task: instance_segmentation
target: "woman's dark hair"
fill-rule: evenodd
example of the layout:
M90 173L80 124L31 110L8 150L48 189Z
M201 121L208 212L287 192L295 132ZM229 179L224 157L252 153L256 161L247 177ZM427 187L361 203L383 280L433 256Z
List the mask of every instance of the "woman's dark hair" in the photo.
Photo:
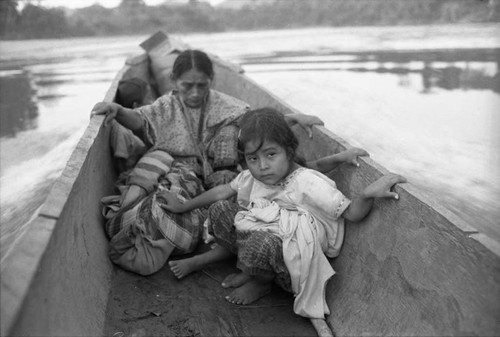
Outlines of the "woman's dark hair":
M177 57L174 63L172 71L172 77L174 80L179 78L186 72L192 69L195 69L203 73L213 80L214 74L212 61L210 59L207 54L199 50L193 50L189 49L180 53Z
M296 150L299 144L297 139L293 132L288 125L283 115L273 108L265 107L266 108L257 109L246 112L239 120L240 133L238 139L238 150L240 157L240 162L245 164L244 157L245 144L251 141L258 141L258 145L255 151L259 150L266 140L274 142L286 149L289 158L295 161L303 161L296 157Z

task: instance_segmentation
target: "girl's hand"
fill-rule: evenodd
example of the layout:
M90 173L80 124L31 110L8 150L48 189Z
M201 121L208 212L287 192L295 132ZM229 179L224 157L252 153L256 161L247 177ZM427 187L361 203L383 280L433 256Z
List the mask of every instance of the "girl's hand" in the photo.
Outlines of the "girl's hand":
M177 196L177 194L170 192L163 192L161 195L162 199L164 199L166 203L160 203L160 206L164 209L173 213L181 213L185 212L183 203L180 202Z
M100 102L95 105L93 109L92 108L91 116L96 115L105 115L104 125L106 126L114 119L115 119L118 114L119 110L122 108L119 104L115 103L107 102Z
M390 198L399 199L399 195L391 190L393 186L399 183L405 183L408 181L403 176L393 173L389 173L371 184L364 189L363 193L363 197L368 198Z
M354 147L346 150L340 153L342 156L344 160L344 162L349 163L357 167L359 167L358 157L361 156L369 156L369 153L363 149Z
M353 199L351 203L345 211L342 216L348 220L354 222L359 222L368 215L373 206L375 198L390 198L399 199L398 194L390 190L395 184L407 182L406 178L396 174L390 173L380 178L365 188L361 194L361 195Z

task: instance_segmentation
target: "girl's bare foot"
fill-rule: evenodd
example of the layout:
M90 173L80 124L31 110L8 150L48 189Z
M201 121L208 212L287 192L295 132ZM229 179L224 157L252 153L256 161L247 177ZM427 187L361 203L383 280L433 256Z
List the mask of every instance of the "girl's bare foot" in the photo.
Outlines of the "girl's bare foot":
M235 288L239 287L244 284L251 279L251 276L245 273L241 272L239 273L234 273L229 275L223 280L222 285L223 288Z
M199 269L199 267L197 263L196 264L196 259L191 258L187 258L185 259L169 261L169 266L171 270L178 279L180 279Z
M234 304L245 305L252 303L264 296L270 292L272 286L272 282L261 282L254 278L250 278L250 280L234 290L229 295L225 297L228 301Z

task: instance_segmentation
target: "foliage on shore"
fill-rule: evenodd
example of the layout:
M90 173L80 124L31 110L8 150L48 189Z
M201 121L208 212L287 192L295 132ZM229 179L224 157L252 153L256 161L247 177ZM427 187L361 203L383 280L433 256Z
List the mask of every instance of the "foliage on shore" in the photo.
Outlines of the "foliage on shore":
M0 5L0 39L29 39L136 34L149 34L159 29L173 33L204 32L215 32L237 30L296 28L312 26L359 26L382 25L410 25L445 23L471 23L500 22L500 0L314 0L269 0L263 4L248 1L248 5L238 8L212 7L208 3L192 0L183 5L164 4L157 6L146 6L143 0L123 0L118 7L109 9L98 5L72 10L61 8L45 8L29 3L19 10L19 0L1 0Z

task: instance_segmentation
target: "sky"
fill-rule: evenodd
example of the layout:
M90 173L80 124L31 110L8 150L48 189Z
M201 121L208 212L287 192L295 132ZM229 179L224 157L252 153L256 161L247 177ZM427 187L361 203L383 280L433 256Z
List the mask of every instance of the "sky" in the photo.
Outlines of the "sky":
M108 8L116 7L122 0L39 0L41 5L48 7L54 7L61 6L69 8L78 8L90 6L97 3L105 7L110 7ZM143 0L147 5L152 6L158 5L164 2L166 0ZM213 5L223 2L225 0L203 0L209 2Z

